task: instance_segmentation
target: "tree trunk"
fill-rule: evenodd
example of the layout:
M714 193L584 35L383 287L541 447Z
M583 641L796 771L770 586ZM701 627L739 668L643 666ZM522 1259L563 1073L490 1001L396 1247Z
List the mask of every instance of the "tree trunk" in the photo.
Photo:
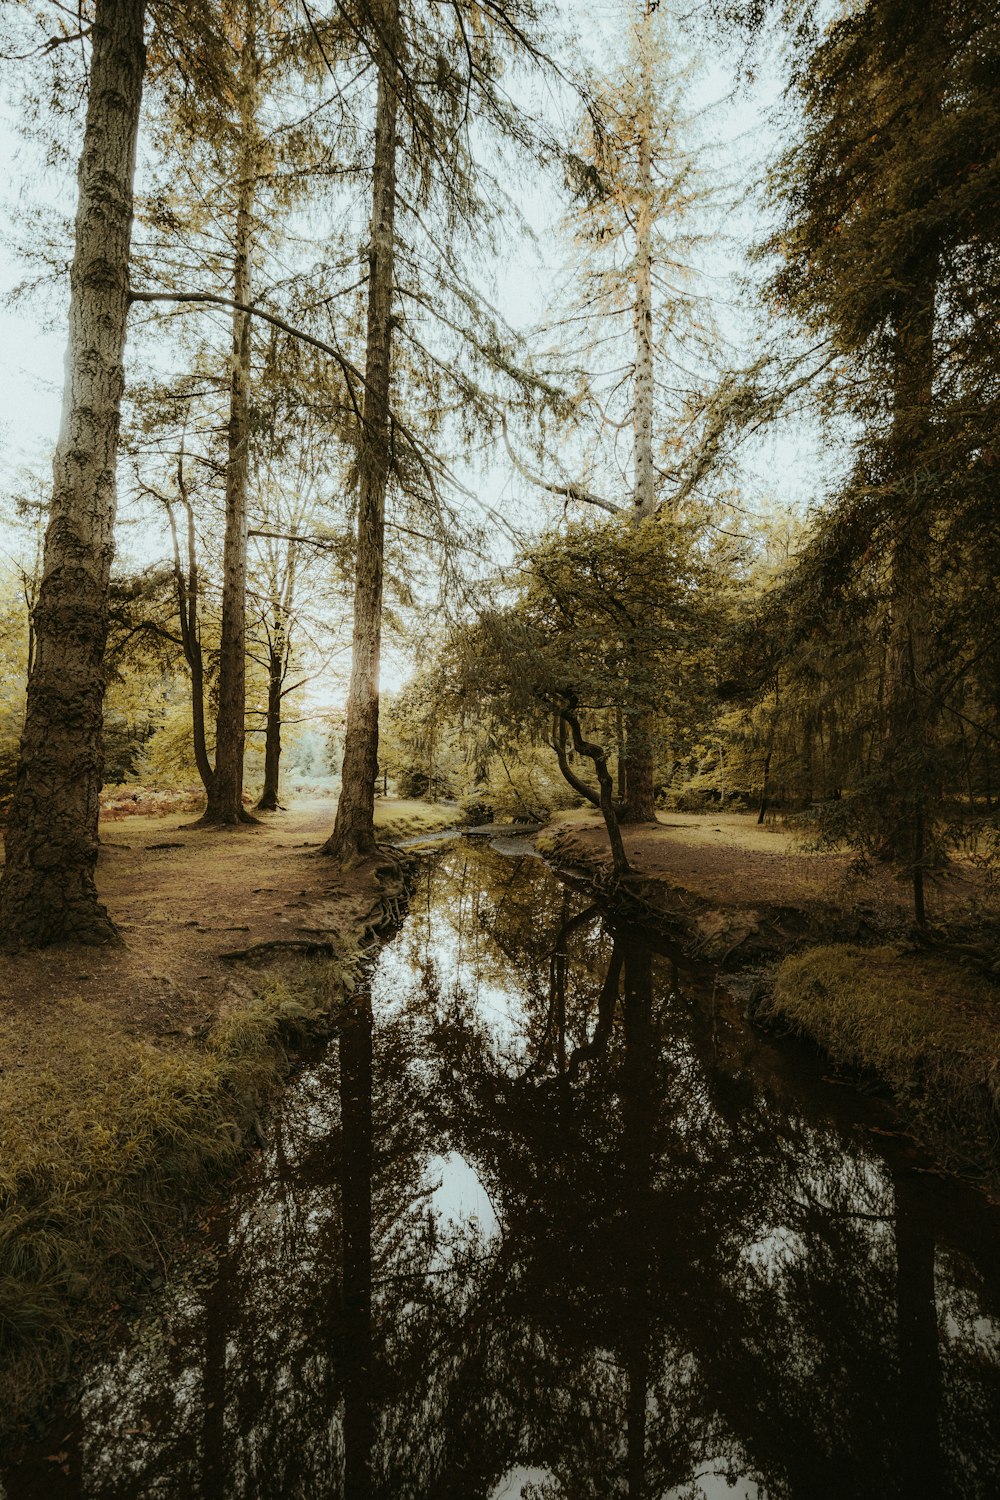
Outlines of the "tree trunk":
M185 511L187 566L186 573L182 563L177 529L172 507L168 502L167 510L172 542L175 580L182 647L190 676L193 750L199 775L207 793L213 773L206 740L204 704L204 664L200 637L199 600L200 588L193 506L189 497L184 479L182 451L178 461L178 492Z
M626 734L625 781L626 792L624 801L619 811L619 821L625 823L656 822L653 743L654 721L653 715L645 710L631 715Z
M652 140L654 123L653 44L650 29L652 11L651 0L646 0L640 47L641 84L637 117L638 195L636 210L635 300L634 305L635 379L633 406L634 460L633 485L633 517L638 522L651 517L656 511L655 470L653 455L654 357L652 294L652 235L654 195L652 169ZM619 820L628 823L655 821L653 740L654 736L653 714L646 712L632 713L626 733L624 774L625 792Z
M98 943L115 940L116 929L98 899L93 876L97 858L99 797L103 771L102 734L109 577L114 550L117 450L124 371L135 157L145 60L143 37L145 0L97 0L88 104L78 176L79 195L70 283L69 336L62 424L53 462L54 485L35 620L35 645L15 793L6 834L6 864L0 884L0 931L6 944L39 946L62 939Z
M269 650L268 697L265 737L264 785L256 807L259 811L274 811L278 809L279 778L281 747L281 728L283 689L285 666L284 633L279 620Z
M629 873L631 868L626 855L619 825L620 821L613 794L613 782L607 763L606 753L600 745L584 740L577 714L575 701L571 700L566 707L559 709L560 718L569 727L576 753L589 758L594 766L600 789L597 801L602 814L609 840L614 876L619 877ZM560 766L562 770L565 757L560 756Z
M247 503L248 481L250 354L250 315L234 309L232 325L231 381L226 478L226 522L223 556L223 580L216 731L215 767L208 789L207 806L197 826L230 826L256 821L244 810L242 797L245 738L246 648L246 584L248 537ZM248 306L252 298L253 213L257 166L257 60L252 27L243 41L240 64L241 142L234 250L233 301Z
M365 384L358 462L359 477L352 666L347 708L341 789L334 828L322 851L348 864L375 853L374 802L378 746L379 688L383 582L385 500L390 464L389 439L389 403L394 282L397 102L395 66L399 45L398 0L385 0L377 7L379 64L369 266Z
M653 458L654 350L652 302L652 235L653 213L652 143L654 107L652 39L650 33L650 0L646 0L640 48L641 84L636 126L638 158L638 200L636 206L636 247L634 325L635 349L635 384L633 406L634 456L633 502L635 516L642 520L655 513L655 472Z
M924 885L927 807L932 795L929 766L933 738L932 705L924 683L930 650L929 614L931 591L929 523L918 483L930 430L933 393L935 296L933 285L920 297L914 296L898 335L893 428L900 505L905 508L896 525L897 539L892 558L893 618L891 644L891 689L887 761L892 779L897 780L896 766L904 768L895 799L899 827L893 838L893 852L906 865L912 881L914 919L920 928L926 924ZM905 506L912 505L912 514L906 515Z

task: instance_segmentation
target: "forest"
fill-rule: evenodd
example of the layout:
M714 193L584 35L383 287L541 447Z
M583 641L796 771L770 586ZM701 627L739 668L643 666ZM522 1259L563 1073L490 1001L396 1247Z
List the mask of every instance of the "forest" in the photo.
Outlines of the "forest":
M1000 1225L1000 530L1000 13L980 0L73 0L9 0L0 14L4 370L0 430L0 1496L483 1496L992 1496L1000 1484L1000 1287L993 1268ZM257 1326L244 1281L297 1283L310 1265L319 1279ZM732 1375L782 1322L791 1348L763 1356L761 1407ZM117 1431L172 1433L140 1459L117 1449ZM795 1405L833 1367L851 1393ZM586 1272L566 1233L588 1201ZM264 1372L253 1394L236 1382L234 1348ZM440 1412L440 1454L421 1459L426 1412ZM883 1417L899 1452L875 1456ZM704 1239L714 1213L733 1253Z

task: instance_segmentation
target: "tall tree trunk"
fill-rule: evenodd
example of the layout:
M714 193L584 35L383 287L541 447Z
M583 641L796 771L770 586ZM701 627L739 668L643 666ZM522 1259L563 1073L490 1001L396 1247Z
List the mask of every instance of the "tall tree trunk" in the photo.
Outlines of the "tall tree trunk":
M250 314L233 310L230 401L226 479L226 522L223 557L223 579L215 765L200 826L234 825L253 821L242 803L245 732L246 631L245 627L248 532L247 507L248 475L250 355ZM244 106L243 134L244 144L241 154L234 251L234 301L247 305L252 297L252 216L255 184L256 154L252 144L256 127L252 102ZM241 60L241 88L249 102L256 92L256 58L248 39Z
M894 854L906 865L911 878L915 922L922 928L926 921L924 886L927 810L932 794L929 765L933 738L933 714L925 680L930 648L928 613L931 593L929 521L919 479L930 434L933 395L935 295L933 285L915 296L898 332L894 398L893 438L902 511L896 523L897 538L892 559L893 620L892 625L888 764L893 781L901 774L894 801L899 827L892 840Z
M651 15L650 0L646 1L641 31L640 52L641 80L639 106L636 123L638 156L638 200L636 206L636 245L634 323L635 353L635 383L633 405L634 454L633 503L636 519L644 519L653 515L656 507L653 450L654 362L652 295L652 241L653 207L652 145L654 106L653 79L653 45L650 30Z
M62 424L53 462L54 485L35 620L35 645L15 793L6 835L6 862L0 887L0 932L6 944L39 946L62 939L98 943L114 940L115 927L97 897L94 874L97 857L99 797L103 771L102 734L109 577L114 550L117 447L123 386L135 158L145 61L143 33L146 0L97 0L88 104L78 176L79 195L70 283L69 336Z
M295 598L297 575L297 521L293 521L291 534L286 542L284 576L280 577L280 568L275 560L270 573L271 596L273 603L273 615L268 648L268 699L265 735L265 768L263 789L257 805L258 810L275 811L279 806L279 787L284 684L290 661L291 640L290 621Z
M285 639L283 626L279 618L275 623L275 631L268 652L268 694L265 741L264 785L256 807L262 811L276 811L278 807L283 687L285 671Z
M634 305L635 379L633 406L634 457L633 482L633 515L637 522L650 518L656 511L655 474L653 455L654 356L652 293L652 237L654 196L652 166L652 144L654 117L652 13L656 6L646 0L640 39L641 77L637 129L639 195L636 210L635 300ZM655 821L653 715L646 710L630 715L626 736L624 773L625 793L620 816L622 823Z
M389 472L389 407L394 282L397 109L395 63L399 50L398 0L384 0L377 6L379 74L377 96L369 268L365 386L359 449L357 537L351 679L348 697L341 788L334 828L322 850L348 864L375 853L374 802L378 747L379 687L383 583L385 498Z
M172 506L168 502L167 510L172 542L175 581L182 648L190 675L193 750L198 771L206 793L211 783L213 772L207 749L204 704L204 664L200 635L199 602L200 585L193 505L188 494L184 476L182 451L179 457L177 487L186 518L186 570L182 562L177 528Z
M893 334L891 462L895 493L891 525L891 627L889 643L888 742L884 749L894 827L890 831L891 853L905 865L911 878L916 925L925 926L924 872L929 828L928 808L934 799L932 752L935 712L926 679L931 650L932 592L931 553L931 519L936 498L932 478L936 462L933 453L934 433L935 329L940 253L930 246L909 272L908 284L897 292ZM911 34L906 43L933 55L948 24L951 0L929 0L904 15ZM940 126L942 104L941 83L914 90L903 126L918 140L931 139Z
M626 794L619 813L619 821L626 824L656 821L654 778L654 715L644 709L631 714L626 734L625 777Z

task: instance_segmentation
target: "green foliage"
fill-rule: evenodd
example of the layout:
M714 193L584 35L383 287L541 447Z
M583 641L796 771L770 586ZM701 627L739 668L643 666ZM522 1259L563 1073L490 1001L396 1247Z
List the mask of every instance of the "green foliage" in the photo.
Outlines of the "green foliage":
M520 587L513 602L484 611L472 627L453 638L449 652L451 702L503 744L512 732L543 743L550 737L552 715L572 699L586 714L599 716L613 738L615 716L656 715L662 735L679 755L703 721L714 693L714 640L726 607L719 572L699 545L693 529L662 514L638 524L630 519L576 522L540 541L522 557Z
M827 376L818 396L852 465L784 576L767 588L743 627L734 678L742 680L744 713L733 726L744 753L790 802L811 805L823 840L894 857L912 874L918 920L923 870L939 862L960 802L974 819L989 812L995 797L1000 665L989 624L1000 579L1000 549L995 524L995 442L1000 416L994 334L1000 310L1000 162L981 143L995 139L1000 118L993 80L1000 55L1000 26L994 5L869 0L846 10L797 57L796 84L805 126L775 173L773 188L783 220L765 249L779 261L768 288L773 313L792 316L810 335Z

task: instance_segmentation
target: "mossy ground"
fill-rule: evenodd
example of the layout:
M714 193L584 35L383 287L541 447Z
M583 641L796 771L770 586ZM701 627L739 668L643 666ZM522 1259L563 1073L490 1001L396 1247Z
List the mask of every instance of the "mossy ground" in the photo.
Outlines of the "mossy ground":
M236 1164L260 1111L289 1066L288 1046L323 1029L357 976L357 949L346 943L342 957L265 981L216 1019L200 1037L167 1041L122 1034L115 1009L92 998L66 1000L51 1014L60 1031L46 1067L0 1072L0 1429L28 1415L50 1383L64 1373L74 1342L92 1334L108 1307L163 1261L180 1228L184 1211ZM0 1049L10 1050L12 1021L0 1022Z
M777 971L771 993L759 1004L758 1019L777 1022L817 1043L836 1064L884 1081L906 1117L949 1164L987 1176L995 1187L1000 1180L1000 985L930 955L902 953L895 947L864 948L836 945L813 948L784 960Z
M457 805L430 803L412 799L379 799L375 802L375 826L379 836L394 839L414 837L455 827L463 821L461 812Z

